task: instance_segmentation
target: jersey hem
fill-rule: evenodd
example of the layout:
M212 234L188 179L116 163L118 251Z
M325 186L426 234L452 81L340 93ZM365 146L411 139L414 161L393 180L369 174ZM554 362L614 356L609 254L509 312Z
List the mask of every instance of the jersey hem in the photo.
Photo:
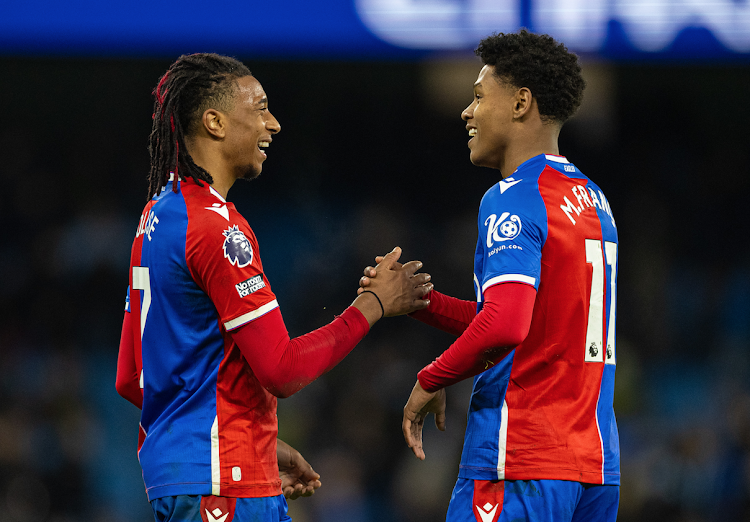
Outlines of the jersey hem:
M612 485L620 485L620 473L608 472L587 472L573 469L561 468L552 468L542 469L538 468L518 469L509 472L506 466L504 480L561 480L591 484ZM459 478L478 480L498 480L498 470L494 468L459 465ZM605 476L602 482L602 475Z
M146 489L146 491L149 502L155 499L169 496L192 495L197 495L208 496L212 495L212 482L202 482L200 483L179 483L154 486ZM282 494L280 481L276 481L271 483L243 486L239 486L229 483L221 483L219 490L219 496L226 497L249 498L272 497Z

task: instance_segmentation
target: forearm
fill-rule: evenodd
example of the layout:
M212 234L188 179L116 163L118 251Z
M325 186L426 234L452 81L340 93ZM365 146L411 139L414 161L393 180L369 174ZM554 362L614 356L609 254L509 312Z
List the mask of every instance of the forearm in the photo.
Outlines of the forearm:
M302 336L290 339L279 310L277 309L232 332L232 336L263 387L277 397L288 397L306 386L340 362L369 331L368 322L359 310L349 307L329 324Z
M476 315L476 302L463 300L448 296L433 290L423 298L430 301L430 306L427 308L408 315L424 323L456 336L461 336L474 319Z
M508 354L510 350L520 344L528 334L531 322L536 291L531 286L514 283L505 283L489 288L485 293L485 303L482 311L478 314L460 337L439 358L419 372L418 377L421 386L427 391L432 392L483 372Z

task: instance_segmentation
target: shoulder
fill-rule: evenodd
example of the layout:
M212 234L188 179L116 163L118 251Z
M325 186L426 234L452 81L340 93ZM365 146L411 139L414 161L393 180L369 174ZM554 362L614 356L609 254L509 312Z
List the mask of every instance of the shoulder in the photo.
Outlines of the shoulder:
M544 207L539 188L539 176L542 169L536 169L532 171L517 170L513 175L502 180L495 184L485 193L480 206L480 214L506 211L524 214L528 216L536 215L544 211Z

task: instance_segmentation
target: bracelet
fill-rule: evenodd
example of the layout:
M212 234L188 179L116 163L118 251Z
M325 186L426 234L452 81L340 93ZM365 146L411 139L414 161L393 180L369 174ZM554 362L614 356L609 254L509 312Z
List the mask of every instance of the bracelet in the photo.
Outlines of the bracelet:
M380 304L382 314L381 316L381 320L384 316L384 309L383 305L376 293L370 290L365 290L361 293L370 293L375 296L378 301L379 305Z

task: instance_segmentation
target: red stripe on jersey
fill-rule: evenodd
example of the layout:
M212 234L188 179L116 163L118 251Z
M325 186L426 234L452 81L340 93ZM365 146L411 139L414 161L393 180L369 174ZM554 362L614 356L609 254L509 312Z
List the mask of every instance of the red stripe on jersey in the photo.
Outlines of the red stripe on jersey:
M596 209L579 190L585 190L587 179L571 179L548 165L539 177L539 189L547 210L548 229L547 240L542 249L541 276L529 336L516 350L506 396L509 413L505 479L556 479L602 484L602 446L596 415L604 363L585 362L586 337L593 269L586 256L586 239L602 241L601 225ZM569 207L570 216L560 206Z
M220 477L220 492L221 496L254 497L274 496L281 494L281 481L279 477L276 452L277 422L277 399L261 385L244 359L238 347L229 334L225 334L225 356L220 365L217 378L216 403L218 422Z

